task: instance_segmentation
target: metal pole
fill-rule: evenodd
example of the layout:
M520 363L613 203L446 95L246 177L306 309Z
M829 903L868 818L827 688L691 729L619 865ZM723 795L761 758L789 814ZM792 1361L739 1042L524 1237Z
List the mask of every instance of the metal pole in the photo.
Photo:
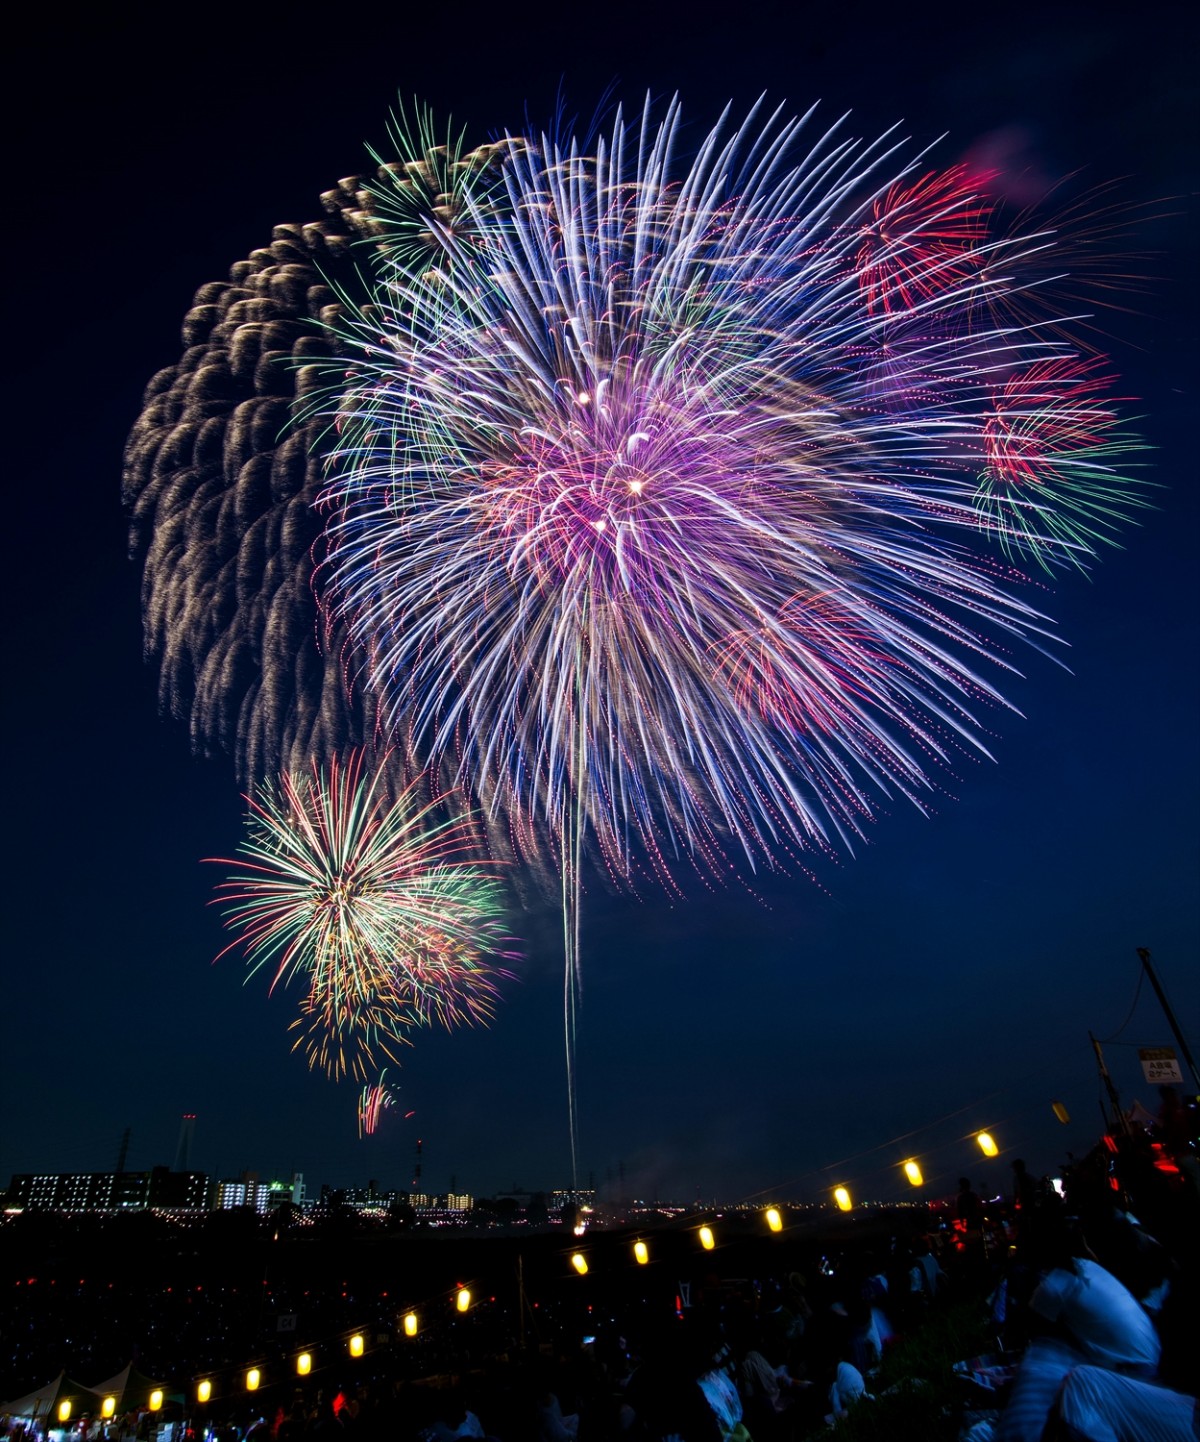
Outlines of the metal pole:
M1101 1077L1103 1081L1112 1107L1114 1120L1119 1122L1122 1131L1127 1135L1129 1134L1128 1122L1120 1106L1119 1097L1104 1060L1101 1045L1090 1030L1088 1034L1094 1049Z
M1200 1092L1200 1075L1189 1048L1165 995L1151 963L1149 950L1140 946L1136 951L1163 1010L1181 1053L1191 1071L1194 1087Z

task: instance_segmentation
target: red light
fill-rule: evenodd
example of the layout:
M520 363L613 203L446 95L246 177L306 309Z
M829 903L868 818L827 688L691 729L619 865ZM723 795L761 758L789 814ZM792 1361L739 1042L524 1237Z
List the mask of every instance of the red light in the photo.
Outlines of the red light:
M1112 1190L1116 1191L1120 1191L1120 1185L1118 1179L1114 1176L1109 1177L1109 1184Z
M1118 1150L1117 1143L1112 1135L1106 1134L1103 1138L1103 1142L1106 1148L1112 1153L1116 1154Z

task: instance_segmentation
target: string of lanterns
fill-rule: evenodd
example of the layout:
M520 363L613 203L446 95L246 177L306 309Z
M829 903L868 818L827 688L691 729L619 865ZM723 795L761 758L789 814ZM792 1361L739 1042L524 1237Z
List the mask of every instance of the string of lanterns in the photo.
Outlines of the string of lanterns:
M240 1373L240 1384L226 1391L258 1392L267 1380L263 1366L253 1364ZM453 1310L461 1316L470 1312L473 1296L470 1286L459 1282L445 1297L452 1301ZM422 1330L421 1312L414 1308L399 1315L398 1324L406 1339L416 1339ZM347 1355L352 1359L362 1359L367 1349L365 1333L357 1330L341 1335ZM829 1189L833 1205L844 1214L855 1209L852 1194L845 1182L838 1182ZM216 1394L216 1380L212 1375L194 1379L194 1400L202 1406L211 1402ZM913 1189L926 1184L920 1161L911 1156L898 1165L902 1174ZM985 1158L995 1159L1001 1150L991 1130L982 1130L971 1135ZM774 1203L762 1209L762 1219L770 1233L779 1234L785 1230L784 1212ZM718 1246L717 1230L709 1220L696 1228L696 1239L703 1252L713 1252ZM645 1267L652 1261L650 1243L642 1236L632 1241L631 1252L636 1266ZM314 1351L302 1350L291 1359L296 1377L307 1377L313 1372ZM582 1278L591 1271L587 1252L577 1249L568 1255L569 1266ZM62 1399L56 1409L58 1421L64 1425L71 1419L72 1399ZM152 1413L161 1410L164 1400L163 1390L156 1388L149 1393L148 1408ZM117 1397L104 1396L101 1406L101 1417L111 1419L115 1413ZM1071 1120L1066 1106L1057 1100L1052 1103L1053 1115L1064 1125ZM430 1298L425 1307L436 1305L436 1298Z

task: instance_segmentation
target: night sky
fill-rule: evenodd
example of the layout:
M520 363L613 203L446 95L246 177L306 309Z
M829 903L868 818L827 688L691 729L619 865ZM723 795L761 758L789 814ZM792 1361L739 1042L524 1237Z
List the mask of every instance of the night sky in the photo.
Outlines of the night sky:
M553 114L558 89L586 120L609 91L632 104L679 90L698 133L730 98L742 110L761 92L874 134L896 122L947 163L985 147L1032 184L1068 176L1067 194L1106 182L1144 218L1125 245L1146 285L1099 318L1153 465L1155 508L1087 578L1065 576L1041 600L1070 644L1066 671L1030 651L1008 693L1021 715L992 712L994 764L964 762L928 819L898 801L854 858L815 864L816 879L777 876L718 892L692 882L684 903L614 898L595 880L584 902L584 1002L580 1030L581 1175L640 1196L817 1198L837 1180L868 1196L897 1196L896 1163L920 1155L933 1193L950 1190L964 1168L986 1189L1003 1187L1013 1155L1047 1172L1098 1135L1098 1085L1087 1033L1115 1033L1134 998L1137 945L1150 947L1186 1030L1200 1032L1197 883L1197 549L1194 177L1196 22L1190 6L1158 7L1152 32L1089 6L706 6L654 4L550 9L327 6L320 22L292 18L291 9L182 7L139 20L116 6L26 38L13 63L24 90L7 174L10 313L7 741L9 853L0 1186L14 1170L111 1170L127 1126L131 1169L172 1162L180 1113L198 1113L192 1164L214 1173L302 1171L309 1183L408 1185L419 1135L427 1190L555 1187L569 1181L556 916L551 907L518 918L529 953L490 1030L420 1034L400 1075L399 1107L367 1141L357 1139L354 1084L333 1085L289 1052L292 1003L228 958L205 856L230 854L240 838L242 805L231 761L193 759L183 726L159 716L154 672L142 662L138 567L129 561L119 494L122 446L150 376L177 358L179 325L195 289L268 240L275 223L316 217L319 192L367 166L363 142L380 144L397 91L467 124L473 141ZM1121 1096L1154 1105L1131 1045L1107 1049ZM1171 1043L1146 987L1120 1043ZM987 1124L1006 1151L985 1164L964 1137ZM1050 1114L1056 1098L1073 1114L1065 1129Z

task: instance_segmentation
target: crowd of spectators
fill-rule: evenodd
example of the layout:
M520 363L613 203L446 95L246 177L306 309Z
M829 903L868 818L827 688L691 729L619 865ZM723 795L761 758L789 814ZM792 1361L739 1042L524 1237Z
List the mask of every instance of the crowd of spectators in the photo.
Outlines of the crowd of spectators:
M863 1230L841 1242L790 1246L786 1271L752 1265L743 1276L695 1262L692 1278L649 1297L636 1267L594 1292L595 1306L549 1293L526 1314L523 1303L498 1303L429 1331L416 1348L378 1347L355 1372L325 1368L309 1379L280 1380L254 1399L231 1392L207 1410L183 1406L164 1442L442 1442L466 1436L505 1442L797 1442L886 1404L891 1350L952 1308L973 1309L995 1339L995 1355L964 1368L962 1437L979 1442L1171 1442L1196 1438L1195 1317L1199 1292L1195 1110L1165 1100L1164 1123L1151 1129L1122 1126L1053 1183L1016 1160L1003 1199L963 1177L948 1207L924 1215L924 1227ZM154 1287L56 1298L62 1343L72 1356L96 1355L123 1307L140 1309L149 1367L171 1350L175 1377L241 1362L252 1348L273 1345L282 1361L287 1342L264 1343L263 1320L295 1308L329 1334L364 1317L364 1296L349 1279L336 1277L340 1259L327 1274L252 1279L237 1268L199 1282L183 1267L184 1299ZM142 1413L90 1428L90 1442L154 1436L159 1420ZM380 1341L397 1326L395 1299L376 1287L365 1312ZM987 1374L999 1389L985 1408L968 1378Z

